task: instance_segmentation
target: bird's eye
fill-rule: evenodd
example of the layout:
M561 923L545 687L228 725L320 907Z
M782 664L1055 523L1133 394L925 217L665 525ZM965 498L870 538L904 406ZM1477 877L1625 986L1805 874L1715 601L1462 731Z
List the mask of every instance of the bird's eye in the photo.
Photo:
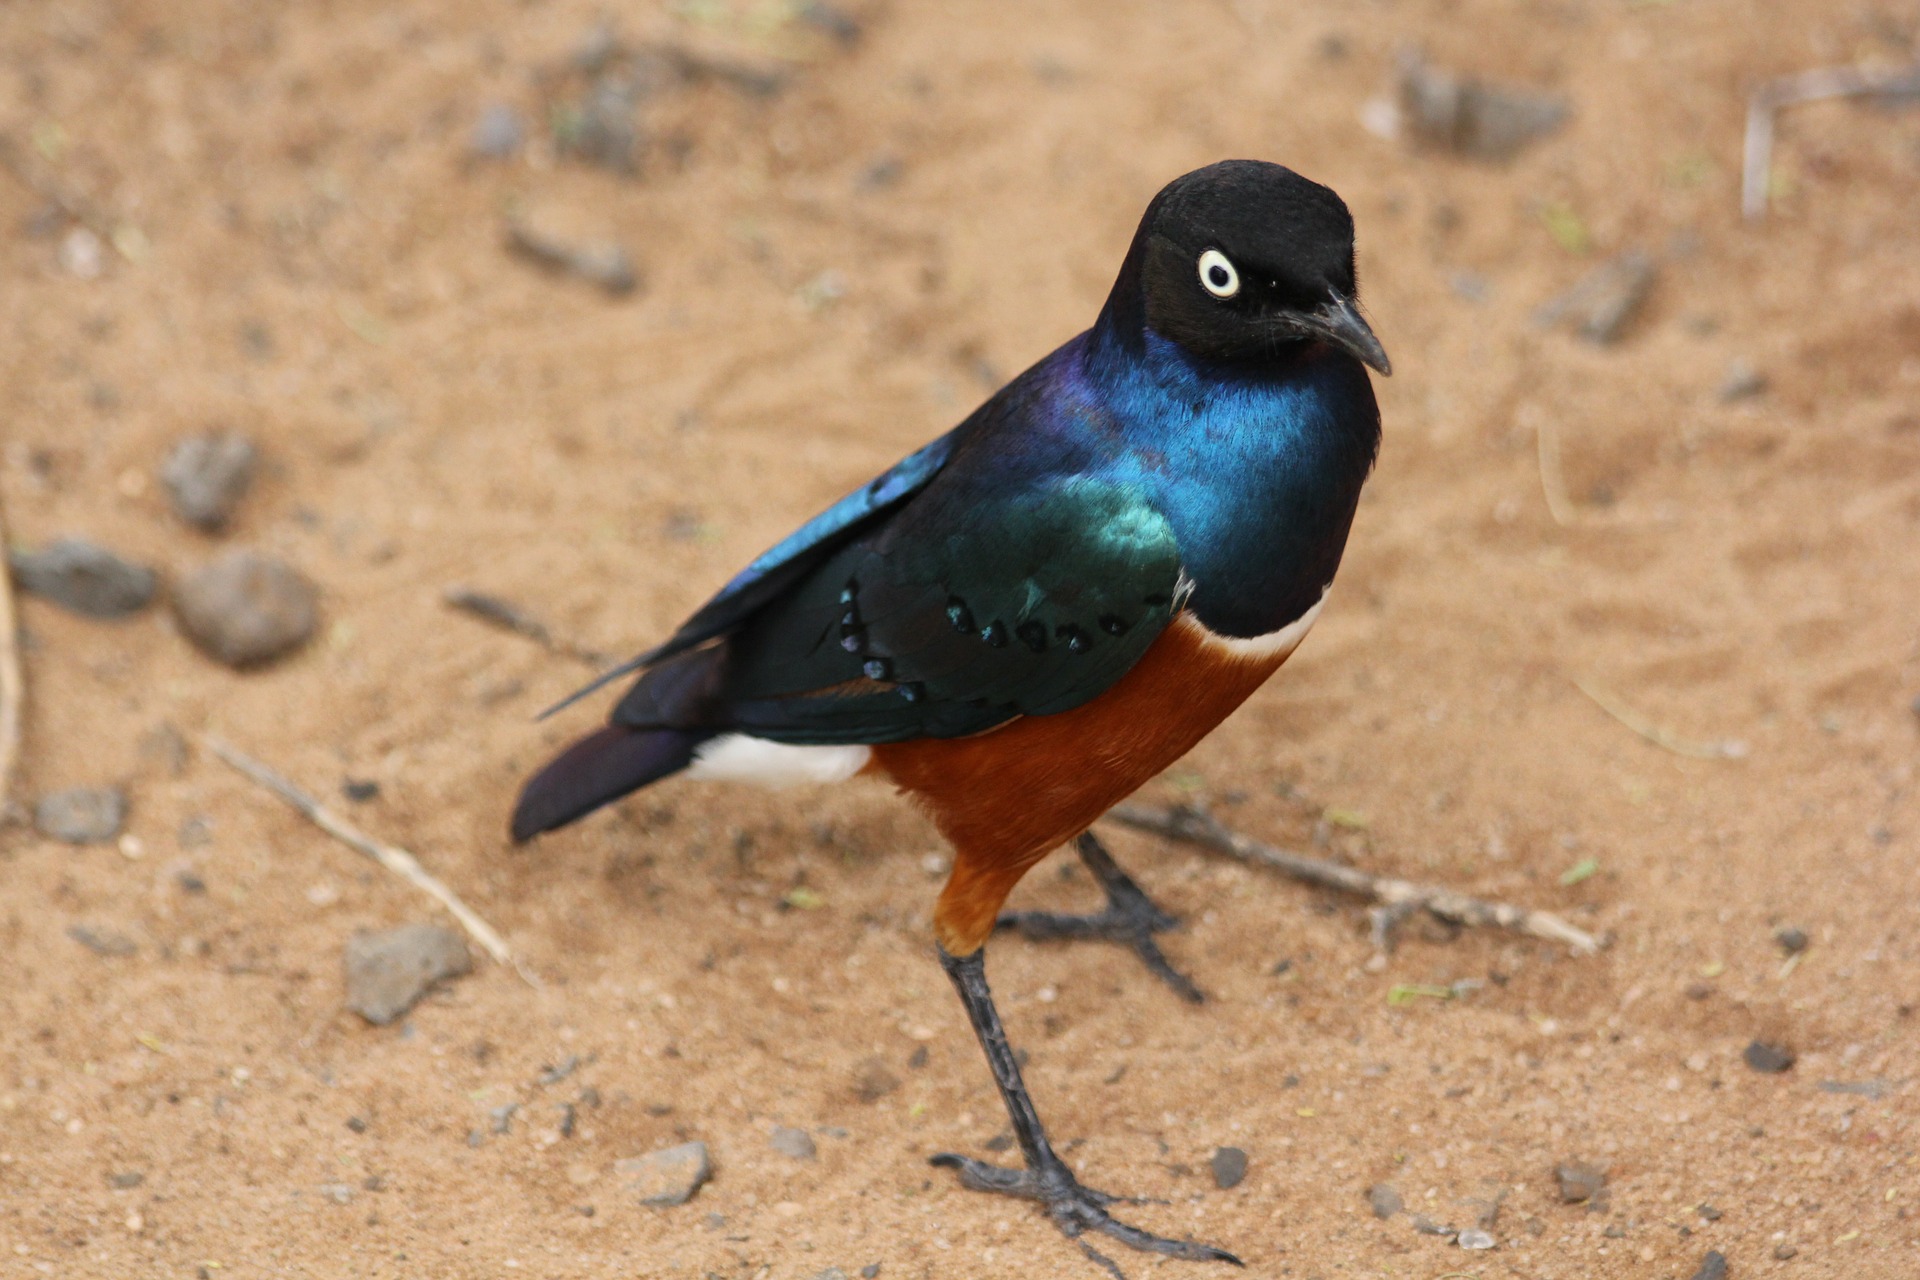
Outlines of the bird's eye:
M1238 271L1229 258L1218 249L1208 249L1199 256L1198 265L1199 276L1204 288L1213 296L1222 300L1234 297L1240 291L1241 283Z

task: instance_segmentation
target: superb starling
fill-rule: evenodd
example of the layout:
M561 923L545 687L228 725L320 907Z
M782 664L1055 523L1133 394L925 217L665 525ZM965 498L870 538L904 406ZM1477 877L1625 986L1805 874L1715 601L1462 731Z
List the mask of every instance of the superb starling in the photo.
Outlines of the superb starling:
M956 855L932 919L941 962L964 1004L1011 1119L1025 1165L1013 1170L952 1153L932 1157L969 1188L1036 1199L1093 1260L1119 1273L1085 1238L1098 1231L1139 1249L1195 1260L1239 1261L1213 1246L1155 1236L1112 1218L1113 1197L1084 1187L1050 1145L990 996L982 955L997 922L1035 933L1123 940L1190 1000L1199 993L1165 962L1151 935L1173 923L1115 864L1088 829L1106 810L1184 755L1282 665L1320 614L1381 436L1369 368L1389 374L1388 357L1358 310L1352 216L1335 192L1271 162L1225 161L1175 179L1148 206L1096 323L1003 387L960 424L803 525L732 579L666 642L601 678L641 671L604 726L569 747L527 783L511 820L514 839L524 841L665 777L826 783L875 774L909 794L932 818ZM1001 916L1009 890L1038 861L1070 841L1109 896L1109 908L1096 917Z

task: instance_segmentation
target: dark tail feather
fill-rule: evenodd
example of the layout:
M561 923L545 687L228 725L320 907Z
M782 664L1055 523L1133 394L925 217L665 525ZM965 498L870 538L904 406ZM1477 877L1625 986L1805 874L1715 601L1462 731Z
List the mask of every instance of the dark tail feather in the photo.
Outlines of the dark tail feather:
M524 786L512 816L511 835L516 843L569 823L622 796L688 766L696 749L710 734L667 729L634 729L612 724L580 739L548 764Z

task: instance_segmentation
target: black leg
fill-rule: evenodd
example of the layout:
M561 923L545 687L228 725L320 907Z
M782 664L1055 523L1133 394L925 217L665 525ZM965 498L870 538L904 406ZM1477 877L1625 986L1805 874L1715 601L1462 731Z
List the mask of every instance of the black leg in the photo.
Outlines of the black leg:
M1205 997L1195 984L1169 963L1152 935L1177 927L1180 920L1158 906L1115 861L1091 831L1078 837L1075 850L1108 897L1106 909L1094 915L1071 915L1029 911L1004 913L996 923L996 929L1013 930L1031 940L1101 939L1127 946L1139 956L1149 970L1188 1003L1202 1003Z
M1101 1232L1133 1248L1188 1260L1225 1262L1243 1266L1236 1256L1208 1245L1159 1237L1114 1219L1106 1212L1107 1206L1127 1201L1082 1186L1051 1146L1025 1086L984 976L984 949L957 958L940 949L941 962L964 1005L1007 1110L1026 1165L1025 1169L1008 1169L949 1152L931 1157L933 1165L954 1169L966 1188L1041 1201L1060 1230L1079 1245L1087 1256L1119 1280L1125 1279L1118 1265L1090 1245L1083 1236L1090 1231Z

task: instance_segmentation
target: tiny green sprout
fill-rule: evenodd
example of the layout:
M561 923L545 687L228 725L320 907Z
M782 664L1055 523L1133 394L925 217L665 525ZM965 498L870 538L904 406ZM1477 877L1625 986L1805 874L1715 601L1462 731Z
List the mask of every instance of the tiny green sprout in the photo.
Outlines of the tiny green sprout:
M1582 859L1559 876L1559 883L1563 886L1571 887L1595 875L1600 869L1600 862L1595 858L1590 856Z

